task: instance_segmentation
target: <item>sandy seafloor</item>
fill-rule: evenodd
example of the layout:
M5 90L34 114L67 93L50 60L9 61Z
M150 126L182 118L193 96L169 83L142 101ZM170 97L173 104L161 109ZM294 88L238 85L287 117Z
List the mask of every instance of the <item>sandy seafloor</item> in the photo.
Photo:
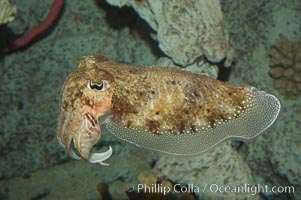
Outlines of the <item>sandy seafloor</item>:
M104 134L101 143L95 147L97 151L105 151L110 144L115 152L108 161L111 167L106 167L70 159L56 140L56 120L60 88L66 76L75 68L78 61L83 55L103 54L113 61L152 65L165 54L158 48L158 43L150 37L156 33L130 8L121 8L113 7L103 1L93 1L67 0L63 12L55 26L26 49L1 55L0 88L0 200L39 199L85 199L90 200L109 199L109 195L101 197L97 186L104 183L109 186L108 191L113 199L292 199L301 199L301 96L291 99L274 88L272 78L269 74L270 59L267 55L269 50L283 34L291 41L301 41L301 1L267 0L250 1L246 0L221 0L225 19L225 26L229 33L229 43L236 53L235 64L225 70L230 74L227 82L252 85L278 96L282 104L282 111L274 126L251 142L245 143L228 142L218 147L205 155L189 158L171 157L123 143L108 134ZM217 184L225 186L248 184L252 185L283 186L294 186L294 193L280 193L262 192L258 194L244 193L226 193L202 192L191 194L179 194L171 193L165 196L156 193L151 195L126 194L126 187L130 184L134 186L138 184L153 184L158 183L171 187L178 183L185 187L192 183L202 189L206 184ZM47 0L43 5L37 0L10 0L18 9L18 15L15 21L8 25L8 29L20 34L40 21L46 16L52 0ZM2 38L7 30L1 29ZM301 51L301 46L293 51Z

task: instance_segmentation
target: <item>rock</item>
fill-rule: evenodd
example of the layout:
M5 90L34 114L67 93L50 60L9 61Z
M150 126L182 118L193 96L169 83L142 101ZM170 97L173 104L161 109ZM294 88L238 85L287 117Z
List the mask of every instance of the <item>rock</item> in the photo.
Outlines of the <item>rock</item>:
M176 63L180 65L185 66L194 62L198 58L205 55L207 59L213 62L218 62L225 58L228 48L228 44L226 34L224 28L223 15L219 0L189 0L179 1L175 0L163 1L143 0L145 1L125 0L107 0L110 4L121 7L126 5L133 7L136 11L157 33L156 38L162 51L171 58Z
M217 199L221 198L226 199L240 199L244 198L249 199L260 199L259 195L253 195L250 193L246 193L224 192L223 189L228 186L233 188L236 186L244 187L246 183L250 186L254 184L249 167L244 161L242 157L234 150L231 147L230 143L226 143L207 153L189 158L182 158L182 159L165 156L160 157L156 164L154 169L157 170L158 176L169 178L172 182L180 184L182 186L188 185L200 188L200 192L195 193L201 199ZM222 192L214 191L217 187L221 188Z

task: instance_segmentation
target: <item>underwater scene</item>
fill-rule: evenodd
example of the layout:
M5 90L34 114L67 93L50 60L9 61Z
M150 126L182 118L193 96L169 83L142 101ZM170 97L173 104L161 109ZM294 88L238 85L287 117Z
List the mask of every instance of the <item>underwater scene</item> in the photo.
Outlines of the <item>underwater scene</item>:
M0 200L220 200L301 200L301 0L85 0L0 0Z

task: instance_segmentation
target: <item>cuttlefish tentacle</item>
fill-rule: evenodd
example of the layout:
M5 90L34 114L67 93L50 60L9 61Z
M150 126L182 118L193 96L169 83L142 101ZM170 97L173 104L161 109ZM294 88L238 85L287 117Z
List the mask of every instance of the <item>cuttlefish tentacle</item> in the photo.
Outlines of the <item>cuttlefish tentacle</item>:
M143 66L114 63L102 56L86 56L81 59L76 70L69 75L65 81L61 93L60 112L58 120L58 129L57 136L60 144L65 147L72 157L86 159L93 163L98 163L106 165L103 161L110 157L112 153L111 146L107 152L95 154L90 152L92 148L100 139L101 132L99 124L104 124L105 129L119 138L142 147L176 155L193 155L207 151L227 139L249 140L257 136L273 124L279 114L281 106L279 100L274 96L249 86L237 86L221 82L202 75L194 74L188 71L163 67ZM72 142L78 155L69 147ZM98 122L98 117L110 116Z

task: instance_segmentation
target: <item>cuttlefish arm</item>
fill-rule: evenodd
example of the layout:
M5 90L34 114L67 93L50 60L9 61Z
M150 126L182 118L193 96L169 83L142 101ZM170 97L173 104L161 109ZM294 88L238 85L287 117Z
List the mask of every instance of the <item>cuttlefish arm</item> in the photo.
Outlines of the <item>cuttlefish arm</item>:
M92 163L99 163L103 165L108 165L102 161L104 161L110 157L112 153L112 148L110 147L105 153L90 153L93 146L95 144L100 140L101 134L98 117L108 114L111 105L112 91L114 87L112 76L105 71L97 69L82 69L78 65L78 69L67 77L61 91L61 100L59 109L57 137L58 140L61 145L66 148L72 158L79 159L83 158Z

